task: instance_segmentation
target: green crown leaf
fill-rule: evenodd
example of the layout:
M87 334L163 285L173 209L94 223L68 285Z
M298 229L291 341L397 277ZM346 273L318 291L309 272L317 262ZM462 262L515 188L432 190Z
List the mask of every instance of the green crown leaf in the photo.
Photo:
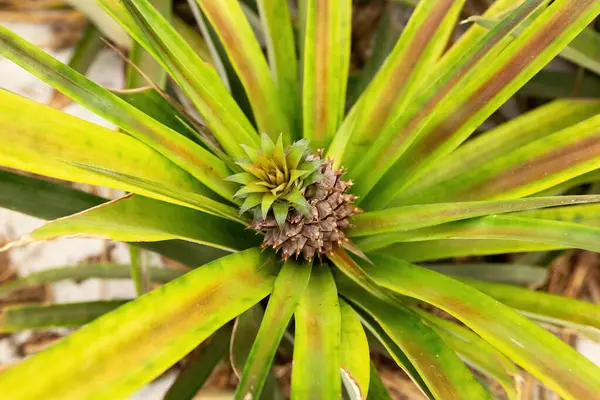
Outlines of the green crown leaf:
M244 199L244 202L240 208L240 214L253 211L258 218L266 218L271 210L279 226L283 226L290 208L294 209L307 216L311 214L311 207L304 195L305 189L310 185L322 180L321 167L325 164L318 154L311 154L308 147L308 140L300 140L285 148L283 144L283 138L281 134L276 143L267 135L263 133L261 137L261 147L257 149L250 146L241 145L247 157L236 162L245 172L237 173L225 179L243 186L235 193L234 197Z

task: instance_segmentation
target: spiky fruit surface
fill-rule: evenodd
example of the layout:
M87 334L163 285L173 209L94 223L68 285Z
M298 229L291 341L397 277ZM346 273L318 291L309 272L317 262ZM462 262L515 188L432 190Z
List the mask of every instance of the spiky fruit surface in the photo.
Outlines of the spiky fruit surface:
M261 247L272 247L281 252L281 256L285 260L293 255L297 256L302 255L307 261L312 261L314 257L330 251L336 246L340 246L347 240L344 233L345 229L350 226L350 218L359 210L352 204L356 197L345 192L351 187L351 182L342 180L343 170L334 171L332 167L332 161L326 160L320 169L322 176L321 180L307 187L304 195L310 206L311 212L309 216L303 215L297 211L290 212L282 230L272 216L255 220L251 227L265 233L265 238Z
M293 255L297 257L301 255L307 260L312 261L314 257L330 251L336 246L342 245L347 240L343 231L351 225L349 219L359 210L352 204L356 197L346 192L353 184L342 179L343 169L333 170L333 160L323 160L321 152L311 154L306 140L299 141L284 149L281 137L275 144L266 134L261 137L261 149L244 148L249 158L236 162L245 172L233 175L227 179L241 184L242 188L236 193L236 197L245 199L240 209L240 213L253 212L254 218L249 227L265 234L262 247L274 247L286 259Z

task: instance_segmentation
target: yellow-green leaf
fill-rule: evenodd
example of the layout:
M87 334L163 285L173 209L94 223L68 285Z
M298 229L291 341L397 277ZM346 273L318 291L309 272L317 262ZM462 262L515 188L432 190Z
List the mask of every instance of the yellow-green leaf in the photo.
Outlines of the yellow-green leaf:
M187 208L139 196L130 195L73 215L49 222L22 238L17 244L24 244L39 240L48 240L60 237L100 237L118 241L135 242L149 242L176 239L187 240L229 251L238 251L258 244L259 238L236 223Z
M340 362L340 315L339 304L336 286L328 266L323 265L313 267L311 277L295 312L295 327L294 360L292 372L292 379L291 396L297 400L328 399L336 399L340 397L341 393Z
M301 0L299 6L305 19L303 27L305 35L303 39L303 127L303 136L311 141L312 148L323 148L333 138L343 118L346 93L346 87L350 61L352 1L348 0Z
M369 389L370 370L369 365L370 358L369 347L366 335L362 326L359 316L348 303L340 299L341 329L340 349L341 357L341 367L342 381L351 400L355 400L366 399Z
M600 390L600 369L565 343L515 311L469 286L437 273L388 256L373 255L374 266L364 266L368 274L374 278L377 283L391 290L432 304L451 314L463 322L496 348L530 372L564 398L576 400L594 397Z
M85 327L73 333L50 348L14 366L0 375L0 383L3 398L7 400L44 398L50 393L56 398L77 400L86 399L110 399L125 398L169 368L220 327L268 295L273 285L275 264L259 249L252 249L219 259L193 271L99 318Z
M274 78L270 73L268 65L252 29L242 10L241 6L237 0L196 0L219 36L232 64L244 86L260 131L265 132L274 139L283 134L287 142L291 143L292 134L290 125L288 109L284 108L280 98L284 98L290 95L277 89ZM283 21L279 23L288 23Z

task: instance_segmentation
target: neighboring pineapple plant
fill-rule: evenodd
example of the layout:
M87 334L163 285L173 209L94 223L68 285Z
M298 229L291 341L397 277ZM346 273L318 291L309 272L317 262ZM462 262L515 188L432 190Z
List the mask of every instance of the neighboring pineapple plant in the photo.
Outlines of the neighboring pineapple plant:
M556 100L469 139L485 120L557 55L582 57L581 49L571 44L600 13L600 0L498 0L456 42L448 46L465 1L457 0L420 1L395 45L351 105L347 100L350 59L352 1L348 0L299 0L291 10L286 0L256 0L261 26L249 25L247 4L232 0L189 1L211 53L204 58L172 27L168 1L130 0L96 0L133 39L128 91L109 91L4 28L0 28L0 53L115 125L120 131L106 129L0 90L0 166L58 179L116 188L130 193L111 202L55 183L6 170L0 171L0 205L52 220L6 248L59 237L82 236L104 237L133 244L131 274L141 297L131 301L12 307L0 314L1 331L84 326L56 344L0 374L1 399L123 399L157 377L209 338L200 357L181 373L166 398L192 398L228 347L232 366L240 378L236 399L283 397L271 370L277 348L293 353L291 399L389 398L370 359L370 348L388 355L409 375L426 397L438 399L486 399L499 395L490 382L498 383L508 399L519 399L521 367L565 399L593 399L600 393L600 369L542 327L570 326L593 338L600 327L600 308L590 303L462 277L455 278L412 263L461 256L576 248L600 251L599 195L559 195L567 189L597 179L600 166L600 101ZM196 268L185 274L152 269L147 278L166 285L144 294L137 246L152 250ZM101 271L83 266L24 278L0 287L3 294L32 282L124 274L121 267ZM442 309L462 324L440 317L434 310ZM366 331L379 343L371 348Z

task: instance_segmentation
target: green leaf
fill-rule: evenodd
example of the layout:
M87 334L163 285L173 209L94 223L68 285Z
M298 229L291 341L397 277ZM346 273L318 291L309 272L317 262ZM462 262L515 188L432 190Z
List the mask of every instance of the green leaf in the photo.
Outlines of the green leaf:
M476 24L472 24L468 28L442 56L440 62L436 64L435 68L427 72L421 79L425 82L431 79L435 79L438 75L440 71L446 70L458 62L462 60L463 56L472 48L484 37L489 34L489 30L482 27ZM514 0L495 0L487 8L482 17L490 17L502 14L506 15L510 12L515 10L516 5ZM408 0L417 3L417 0Z
M502 387L510 400L518 400L518 389L514 389L520 384L517 380L521 378L521 373L517 366L504 355L476 334L469 330L455 323L426 312L417 307L411 308L427 321L435 331L459 356L468 365L497 381Z
M95 1L83 0L67 0L63 2L74 7L81 12L99 29L103 36L104 36L122 48L127 49L131 48L131 39L127 34L110 16L105 13Z
M365 64L360 71L354 78L350 77L348 91L347 101L349 105L353 105L372 80L394 47L400 35L405 28L403 22L398 20L395 13L397 6L389 3L384 5L372 43L372 50Z
M209 65L215 63L211 56L208 41L203 36L203 35L181 18L176 15L174 15L172 23L177 31L199 56Z
M229 251L237 251L257 244L257 238L253 233L244 230L236 223L186 208L139 196L130 195L104 204L83 212L49 222L22 238L18 244L27 244L33 241L54 239L60 237L100 237L118 241L135 242L148 242L173 239L187 240Z
M368 276L354 260L350 256L344 249L337 247L339 248L334 248L334 250L327 254L328 258L333 262L335 266L347 276L351 278L353 281L379 299L390 302L394 304L396 300L390 297L388 293L383 290L380 286L376 284L374 280Z
M257 3L263 28L266 38L266 42L269 65L279 92L279 98L290 122L291 133L293 137L299 136L301 123L300 118L300 89L298 79L298 62L296 54L296 47L293 28L288 3L277 0L258 0Z
M493 299L466 285L437 273L388 256L374 255L372 259L376 266L364 266L368 274L374 278L380 285L404 295L416 298L436 306L456 317L500 351L530 372L561 396L570 399L581 399L591 397L600 391L599 369L569 346L524 317Z
M244 201L240 208L240 215L241 215L250 209L257 206L261 204L263 196L263 194L259 193L253 193L249 195L248 195Z
M68 65L74 70L85 75L100 51L104 48L105 44L101 34L94 24L89 22L86 26L79 41L75 47L73 55L70 59ZM53 91L52 97L48 104L50 106L56 108L61 108L71 100L58 91Z
M232 85L230 81L230 72L228 62L229 63L222 45L212 27L210 27L206 18L195 1L188 0L188 4L201 34L203 38L205 38L208 51L209 51L211 60L210 64L214 66L227 90L232 93ZM236 77L231 77L231 80L238 78Z
M163 255L168 258L182 263L191 268L195 268L211 261L215 260L228 254L226 251L181 240L171 240L149 243L136 243L137 246Z
M303 51L303 91L303 137L310 140L313 148L324 148L334 136L342 120L344 113L347 80L350 62L351 38L351 23L352 5L350 0L301 0L299 5L303 10L305 21L302 47Z
M596 76L589 73L585 73L582 78L577 72L553 71L542 70L531 79L518 93L524 96L544 99L565 98L586 98L591 99L598 98L600 91L600 79Z
M69 164L87 171L91 171L99 175L109 177L121 182L132 185L139 192L143 190L153 194L149 197L161 197L167 200L168 203L180 205L218 216L243 224L247 222L238 216L234 208L193 192L181 191L176 191L169 187L157 182L149 181L134 175L130 175L111 170L108 170L74 162Z
M569 325L584 328L594 328L600 333L600 306L589 302L550 294L504 284L485 282L478 281L474 279L464 279L463 277L462 281L480 291L496 299L504 304L522 312L526 315L538 315L546 319L550 319L558 322L563 325Z
M423 265L427 268L443 274L458 278L470 278L489 282L502 283L527 287L539 287L546 281L548 273L548 269L538 266L513 263L468 263L464 264L439 264Z
M286 156L285 152L285 148L283 140L283 136L280 134L273 150L273 155L272 157L274 162L278 165L283 165L286 170L288 169L287 164Z
M236 376L241 379L244 370L253 345L259 331L263 317L263 310L262 305L258 304L239 316L236 320L230 345L230 362ZM260 399L269 400L283 400L284 398L280 391L278 383L272 371L268 371Z
M461 79L468 78L473 67L479 62L487 57L496 56L504 46L507 40L505 36L509 32L535 9L542 0L528 0L491 31L484 35L472 35L463 41L463 51L449 62L446 57L440 61L424 79L412 100L405 108L398 121L393 121L385 131L381 133L373 144L353 168L352 177L357 179L368 173L369 177L368 182L364 179L357 183L353 191L360 196L365 196L374 187L385 173L404 152L413 140L419 126L433 117L442 100L451 92L466 92L461 85L459 90L455 88Z
M214 68L204 62L190 46L164 18L146 1L96 0L110 14L148 51L155 57L178 84L196 107L219 142L231 157L243 157L239 144L258 145L258 137L255 130L224 86Z
M390 128L386 127L404 112L405 106L410 100L418 83L418 76L433 66L444 50L457 22L464 0L430 0L419 3L391 52L365 91L360 97L355 106L357 114L356 119L350 128L346 123L331 145L335 150L329 155L350 165L356 165L373 144L379 134ZM337 151L338 147L346 148L345 152ZM351 133L345 130L351 128Z
M493 255L507 253L516 253L559 249L564 247L560 246L540 243L497 239L442 239L419 242L411 242L397 243L385 248L386 253L412 262L438 260L455 257L482 255Z
M307 150L309 144L309 140L301 139L291 145L288 153L286 157L286 162L289 169L292 170L297 168L303 156Z
M183 111L176 109L180 106L168 97L166 93L160 92L154 88L146 86L135 89L121 90L115 90L112 92L131 105L163 124L183 135L189 135L189 127L192 123L191 118L181 112Z
M275 143L271 137L265 133L261 133L261 146L260 148L262 153L268 158L272 158L274 153L275 147Z
M241 172L243 173L238 173L230 176L225 179L227 181L235 182L240 184L242 185L246 185L253 182L258 180L255 176L248 172Z
M600 121L600 117L596 116L520 147L453 177L437 183L417 196L413 196L412 202L435 202L442 198L446 201L504 199L528 196L552 187L600 167L600 148L598 144Z
M564 48L560 55L563 58L590 70L596 73L600 73L600 52L597 50L600 45L600 34L591 28L583 30L568 46ZM498 22L497 18L471 17L467 20L477 23L486 28L491 28Z
M269 210L270 210L276 198L275 195L271 194L272 193L268 193L263 196L262 195L261 207L261 211L263 218L266 218Z
M223 0L218 2L203 0L196 0L215 29L248 95L259 130L275 138L282 132L287 142L291 142L290 122L286 113L290 109L284 109L280 101L280 94L273 78L269 72L269 67L249 23L246 18L239 3L235 0Z
M588 204L590 205L580 205L572 207L558 207L545 210L534 210L524 211L512 214L513 215L519 217L535 218L558 221L577 223L593 226L600 226L600 205Z
M36 330L54 328L68 328L79 327L87 324L99 317L114 310L127 302L126 300L115 300L111 301L104 301L50 305L33 305L4 307L0 314L0 333L17 332L27 330Z
M241 146L250 161L254 164L259 164L261 160L264 160L264 157L260 157L263 156L259 154L259 150L256 148L251 146L247 146L243 144Z
M164 400L192 400L196 394L202 387L214 370L223 360L226 356L229 349L229 345L232 331L230 323L217 331L209 340L208 344L203 343L202 348L193 355L193 359L185 366L167 392L164 397Z
M212 138L212 133L207 131L206 127L196 122L192 116L190 116L180 104L176 102L165 93L160 92L153 88L149 87L140 88L140 89L116 91L112 92L139 110L145 113L156 120L210 150L214 154L231 167L233 164L230 159L214 142Z
M151 181L160 182L177 190L183 190L205 194L210 192L182 170L167 159L132 137L84 121L4 91L0 91L0 122L6 131L0 138L0 146L11 151L0 153L0 165L61 179L102 186L106 186L145 194L151 197L165 198L109 177L105 177L68 165L64 161L81 163L108 169L113 169ZM61 132L61 134L48 135L48 131Z
M299 192L297 188L289 194L283 197L285 199L289 201L293 206L297 210L304 215L308 217L312 216L312 208L304 196Z
M240 108L253 126L257 126L249 100L244 87L237 74L227 54L223 44L216 32L214 28L209 22L197 3L193 0L188 0L187 2L195 18L197 24L203 37L205 37L209 47L210 52L212 56L213 64L227 89ZM248 10L244 6L244 11L252 12L252 10ZM246 15L249 19L249 23L251 18L247 12ZM253 15L258 21L258 16Z
M539 197L522 199L474 202L450 203L411 206L392 208L384 210L359 214L353 217L353 228L347 232L349 237L356 237L404 231L442 224L453 221L494 214L500 214L531 209L577 204L600 201L600 196L571 196Z
M249 184L244 186L236 192L234 196L235 198L242 197L244 195L256 193L263 193L261 194L269 193L270 191L268 187L261 185L257 183L251 183Z
M230 346L230 363L235 374L238 378L241 377L242 373L258 331L264 314L263 308L261 304L257 304L237 317L234 324Z
M49 393L56 397L79 399L126 398L136 390L155 378L188 353L221 326L268 295L272 287L274 279L273 274L275 265L266 254L256 248L219 259L193 271L99 318L48 349L12 367L0 375L0 384L5 399L28 398L42 398ZM28 385L23 385L24 380L36 374L38 379L28 381Z
M436 399L485 399L490 397L476 380L468 369L458 357L430 327L423 323L420 317L409 309L397 304L393 306L372 296L364 290L342 279L338 284L342 293L372 316L389 336L401 349L418 372L428 388Z
M23 175L0 169L0 207L19 212L43 219L54 219L78 212L102 204L108 200L58 183Z
M55 59L50 55L19 37L5 28L0 27L0 53L49 84L55 87L100 116L113 123L140 141L154 149L188 172L217 193L229 200L232 196L235 185L226 183L222 180L231 173L221 160L190 140L156 121L118 97ZM0 102L2 112L8 112L18 102L4 99ZM41 113L37 113L38 121L29 121L29 126L42 126L49 123L49 118L41 118ZM104 147L111 147L110 153L114 153L114 148L127 149L128 157L130 152L128 146L120 147L115 144L116 140L105 141ZM19 109L20 117L24 118L28 114L23 109ZM50 114L49 110L43 110L43 114ZM59 139L66 140L64 134ZM39 109L45 109L39 105Z
M387 334L377 322L367 313L359 309L357 309L363 323L377 340L382 344L384 348L388 353L390 358L394 360L401 369L405 371L408 376L427 399L434 399L433 395L429 390L423 379L419 374L415 367L399 347ZM371 374L370 380L369 397L370 398L380 399L378 397L374 397L373 388L373 375Z
M443 168L432 168L400 196L393 204L418 204L424 200L424 195L419 195L422 191L468 173L487 164L492 161L506 156L529 144L581 122L600 113L600 102L584 100L556 100L520 116L469 141L445 158L443 162Z
M370 365L370 376L368 394L367 400L392 400L390 395L383 383L375 366L371 360Z
M274 216L280 229L284 229L289 209L289 205L286 203L279 202L275 202L273 205Z
M154 85L163 90L166 88L167 80L167 73L153 57L146 51L138 43L134 42L129 52L129 63L126 68L125 87L128 89L132 89L144 87L150 84ZM152 4L167 20L172 21L172 0L150 0Z
M108 200L61 184L0 170L0 207L6 208L44 219L54 219L77 213L96 206ZM198 266L227 254L224 251L199 245L194 243L177 240L149 243L138 243L137 246L159 253L169 258L190 266Z
M310 279L295 312L295 328L294 361L292 372L291 396L296 399L338 399L341 394L340 365L340 312L336 286L328 266L323 265L313 267Z
M236 398L242 399L249 398L259 398L279 344L309 280L312 266L308 264L301 264L288 260L283 266L277 278L264 316L257 335L245 365L236 393Z
M397 135L400 146L393 144L386 147L395 153L392 160L398 160L387 173L387 178L380 181L380 188L375 191L380 204L387 204L405 188L416 181L427 168L459 146L483 121L551 60L600 13L600 2L596 0L562 0L553 2L530 23L526 20L522 23L528 27L515 40L507 36L508 45L498 44L503 51L484 58L466 78L452 81L445 89L450 89L445 96L434 97L434 101L418 111L421 117L427 116L414 130L409 128L417 125L410 122L408 130ZM509 23L515 14L544 1L527 1L505 19ZM420 108L420 102L416 101L411 106ZM386 159L386 155L382 154L381 159ZM418 164L411 160L419 160Z
M342 381L351 400L358 400L367 398L369 387L370 371L369 364L370 360L369 345L358 314L344 301L340 299L341 331L340 341L341 369Z
M87 279L93 278L108 279L131 279L130 270L130 265L106 264L101 264L92 263L74 266L64 267L56 267L32 273L20 278L3 283L0 287L0 295L4 295L19 289L38 284L43 284L56 282L64 280L73 280L77 282ZM159 267L148 267L148 278L151 282L162 283L166 283L179 277L185 273L183 271Z
M600 169L598 170L594 170L571 179L549 188L536 193L532 196L539 197L564 194L570 190L579 186L593 184L599 180L600 180ZM594 191L589 193L595 193Z
M442 225L410 231L367 237L355 240L356 244L365 252L376 250L400 241L424 241L449 238L456 239L505 239L548 244L560 247L585 249L592 251L600 251L600 228L580 224L522 217L504 216L499 215L477 218L449 223Z
M145 262L146 258L141 249L134 246L129 246L130 262L130 274L133 281L137 296L144 294L148 290L149 282L147 274L147 266Z

